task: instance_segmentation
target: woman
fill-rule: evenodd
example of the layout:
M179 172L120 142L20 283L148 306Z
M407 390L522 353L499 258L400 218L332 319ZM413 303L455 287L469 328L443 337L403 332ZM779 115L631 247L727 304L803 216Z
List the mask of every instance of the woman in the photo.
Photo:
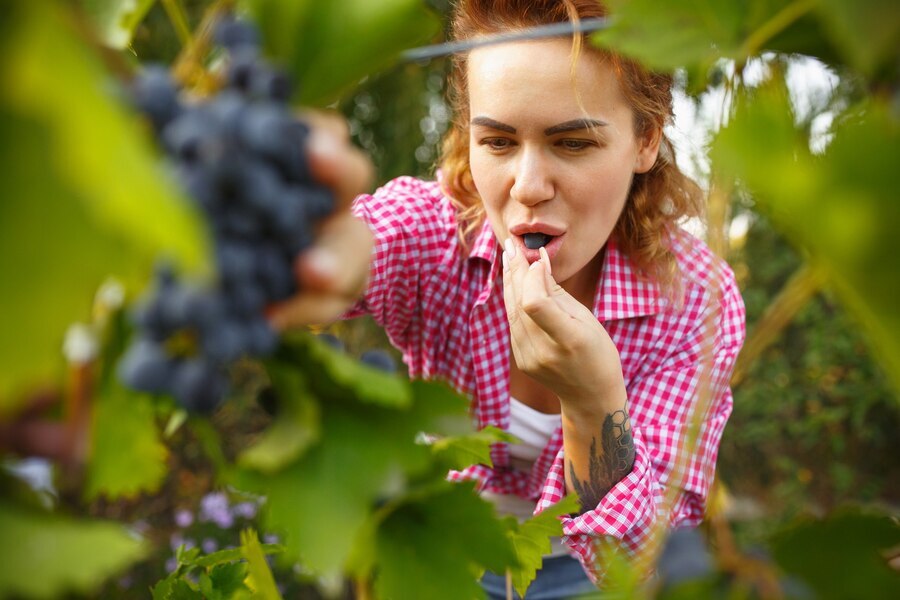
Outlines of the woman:
M323 232L318 247L298 259L297 272L304 292L272 314L279 328L371 313L402 353L413 377L446 379L471 398L479 426L495 425L516 434L524 443L493 448L493 468L480 465L449 475L454 480L477 479L480 491L503 511L525 517L575 492L583 510L563 520L564 535L529 590L528 598L566 597L589 588L603 570L596 562L594 542L601 537L614 537L632 554L646 545L655 525L696 525L702 519L720 439L732 405L728 381L744 335L743 305L730 269L701 243L677 227L679 220L699 214L700 189L679 171L663 128L671 116L671 80L594 47L576 35L483 46L455 57L452 85L455 114L436 183L402 177L353 202L352 211L336 216ZM452 29L457 39L604 15L604 7L590 0L469 0L458 3ZM372 170L365 158L322 124L315 133L311 153L314 169L346 202L360 190ZM503 579L488 573L482 585L492 594L505 598ZM701 425L695 446L685 447L691 415Z

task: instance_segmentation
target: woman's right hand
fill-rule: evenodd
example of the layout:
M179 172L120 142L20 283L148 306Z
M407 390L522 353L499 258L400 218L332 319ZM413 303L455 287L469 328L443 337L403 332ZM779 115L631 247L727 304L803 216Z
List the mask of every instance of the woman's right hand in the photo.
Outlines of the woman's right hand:
M346 121L341 117L320 112L311 112L300 115L312 128L307 150L311 171L316 180L333 190L335 201L335 212L321 223L318 229L314 246L297 257L294 266L299 291L295 296L269 308L267 312L270 323L278 330L332 322L353 305L364 291L369 271L373 237L366 224L352 215L349 209L352 201L357 195L368 191L374 177L374 168L368 157L350 142Z

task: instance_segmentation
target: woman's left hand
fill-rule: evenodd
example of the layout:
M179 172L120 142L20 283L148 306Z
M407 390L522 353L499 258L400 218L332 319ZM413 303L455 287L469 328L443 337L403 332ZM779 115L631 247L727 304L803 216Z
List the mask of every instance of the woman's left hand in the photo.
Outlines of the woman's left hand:
M546 251L541 247L541 259L529 265L525 257L518 253L511 241L507 240L503 257L504 298L510 328L512 351L519 369L557 394L564 410L604 411L618 409L624 397L624 381L618 352L608 333L590 310L567 292L554 280Z

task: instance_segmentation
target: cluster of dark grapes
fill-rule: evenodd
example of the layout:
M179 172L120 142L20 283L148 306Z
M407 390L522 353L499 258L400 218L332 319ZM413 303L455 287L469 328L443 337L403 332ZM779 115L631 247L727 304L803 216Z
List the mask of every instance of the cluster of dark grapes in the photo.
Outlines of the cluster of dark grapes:
M295 257L312 244L315 224L334 209L331 191L317 185L310 175L305 149L308 127L293 115L287 103L292 91L287 75L267 63L260 54L258 31L247 22L229 18L219 24L215 38L227 55L223 88L214 96L189 103L165 67L146 67L132 84L133 103L146 115L172 164L179 181L205 217L214 244L217 278L210 286L180 280L169 266L158 266L154 284L132 313L137 334L119 364L119 377L128 387L152 393L168 393L189 410L205 413L214 409L228 392L227 366L242 356L266 356L275 350L279 339L264 317L264 306L290 297L297 289L292 265Z

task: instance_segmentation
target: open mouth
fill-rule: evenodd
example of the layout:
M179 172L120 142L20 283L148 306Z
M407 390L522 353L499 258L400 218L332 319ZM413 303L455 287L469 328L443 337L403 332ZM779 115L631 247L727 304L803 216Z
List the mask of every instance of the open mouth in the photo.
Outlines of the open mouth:
M529 249L535 250L547 245L554 237L548 234L540 233L526 233L522 235L525 246Z

